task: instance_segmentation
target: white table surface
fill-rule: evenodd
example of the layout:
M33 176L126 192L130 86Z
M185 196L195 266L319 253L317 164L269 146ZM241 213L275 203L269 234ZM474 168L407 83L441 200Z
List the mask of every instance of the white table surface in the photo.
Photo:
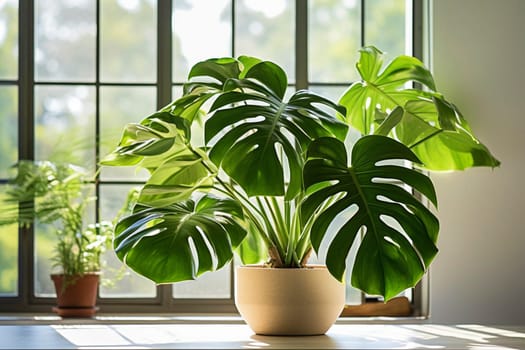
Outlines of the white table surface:
M50 319L26 321L14 321L0 317L0 349L144 349L172 348L193 349L450 349L525 349L525 326L442 325L427 322L393 323L338 322L324 336L307 336L281 337L255 335L244 323L235 321L226 322L210 320L206 322L189 319L182 319L175 322L165 322L157 319L129 322L107 319L100 322L94 321L88 322L80 320L54 321Z

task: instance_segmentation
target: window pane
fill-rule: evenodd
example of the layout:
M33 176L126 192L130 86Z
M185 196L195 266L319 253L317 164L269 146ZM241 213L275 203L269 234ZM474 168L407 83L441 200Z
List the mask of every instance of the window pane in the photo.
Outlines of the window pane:
M34 292L37 297L56 297L54 285L50 278L50 273L62 273L61 266L54 266L54 260L56 252L56 248L58 241L58 231L62 226L62 222L58 221L51 224L42 224L37 222L35 226L35 259ZM87 207L83 216L83 227L95 223L95 204L93 200ZM85 187L85 198L91 197L95 193L93 184Z
M18 152L17 145L18 141L17 102L17 88L13 86L0 86L0 123L2 126L0 129L0 178L6 178L8 168L16 162L18 157Z
M335 86L318 86L313 85L309 87L309 91L310 90L328 98L335 102L339 102L338 101L343 94L345 92L349 85Z
M49 160L57 162L66 162L82 166L90 171L94 171L95 163L94 158L95 136L95 117L94 88L89 86L36 86L35 91L35 157L39 160Z
M0 237L0 297L9 296L16 296L18 293L18 225L15 224L11 225L0 227L1 232ZM4 201L3 194L6 186L0 186L0 201Z
M36 296L45 297L51 297L55 296L55 292L53 284L50 278L50 274L52 271L52 266L50 259L53 253L56 242L56 234L54 233L55 229L48 225L41 225L37 224L35 227L35 275L35 284L34 291Z
M173 297L178 299L189 298L208 298L212 299L219 298L230 298L231 292L230 288L231 282L231 265L228 265L218 271L205 273L196 279L197 280L179 282L172 285L173 291Z
M173 79L177 82L181 82L186 80L190 67L199 61L213 57L231 56L231 0L195 0L186 2L174 1L173 18Z
M382 51L387 53L390 58L407 53L405 52L405 42L411 42L411 40L406 38L405 30L406 22L406 1L392 0L367 0L365 10L365 39L366 45L373 45Z
M0 64L0 79L16 79L18 75L18 16L18 2L15 0L0 1L0 57L2 57L2 64Z
M150 0L136 0L132 1L118 0L100 0L101 14L100 34L101 38L101 80L105 82L156 82L156 1Z
M35 18L35 76L37 81L94 81L95 77L96 9L96 2L89 0L79 0L75 1L65 0L37 0Z
M100 88L100 122L101 138L100 153L103 158L117 146L123 131L124 127L127 123L137 123L154 112L156 103L156 93L154 87L122 87L109 86ZM103 167L101 170L101 180L137 180L144 179L146 174L145 170L137 173L134 167L127 168L121 167Z
M354 0L313 0L309 2L308 44L309 80L313 82L349 82L357 79L354 63L358 57L357 52L360 46L360 1Z
M105 266L103 272L103 282L111 282L109 283L103 283L100 288L100 295L103 297L114 297L131 298L152 297L156 297L156 288L153 282L124 267L124 266L116 256L113 249L109 249L103 256L103 261ZM100 185L100 199L101 217L103 220L114 221L117 214L125 202L128 191L133 187L128 185Z
M273 61L279 65L287 72L290 82L295 81L295 66L294 62L295 42L294 38L295 34L295 9L293 1L285 0L244 0L240 1L236 1L235 28L235 56L243 55L254 56L266 60Z

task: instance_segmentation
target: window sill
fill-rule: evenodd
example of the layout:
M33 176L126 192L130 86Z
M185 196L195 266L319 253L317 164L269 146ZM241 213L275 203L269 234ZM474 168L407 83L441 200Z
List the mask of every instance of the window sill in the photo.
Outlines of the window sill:
M63 318L50 313L33 314L25 313L15 313L5 314L0 313L0 326L5 325L63 325L74 324L191 324L222 325L233 324L244 325L245 323L239 315L235 314L223 314L219 315L199 314L110 314L105 314L101 313L92 318ZM420 323L427 319L423 317L407 317L372 316L368 317L340 317L335 324L342 324L385 323L392 324L401 323L405 324Z

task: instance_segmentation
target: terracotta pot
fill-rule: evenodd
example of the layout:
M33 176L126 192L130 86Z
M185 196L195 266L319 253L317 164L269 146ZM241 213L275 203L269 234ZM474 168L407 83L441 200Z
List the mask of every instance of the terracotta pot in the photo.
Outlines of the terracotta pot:
M57 306L52 309L60 316L67 317L91 317L97 312L96 302L100 275L97 273L88 273L83 275L75 276L59 274L52 274L51 277L54 283L57 296Z
M331 276L325 266L311 266L301 269L271 268L260 266L241 266L236 269L236 292L235 303L241 315L255 333L263 335L318 335L326 333L340 315L345 303L345 289L344 285Z

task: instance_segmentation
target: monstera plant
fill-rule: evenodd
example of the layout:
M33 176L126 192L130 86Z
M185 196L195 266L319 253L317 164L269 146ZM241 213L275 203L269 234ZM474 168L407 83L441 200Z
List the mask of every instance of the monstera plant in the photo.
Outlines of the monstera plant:
M114 247L118 256L132 269L158 283L167 283L194 279L205 272L219 269L229 262L235 253L246 263L261 263L278 268L301 268L306 266L312 251L319 253L322 246L327 247L324 261L331 275L343 281L346 269L351 269L351 283L365 292L391 298L419 281L437 252L438 220L426 203L437 206L433 184L424 170L453 170L479 166L496 167L499 163L474 135L458 109L437 91L431 74L418 59L407 56L397 57L383 68L383 53L373 47L361 48L357 69L363 80L352 84L337 103L315 93L303 90L288 94L287 75L277 64L251 57L210 59L193 65L180 98L141 121L126 125L119 146L101 162L107 166L135 166L147 169L150 175L142 189L132 214L119 221L115 228ZM346 266L348 253L353 245L359 245L353 266ZM348 136L351 127L362 135L354 142Z

